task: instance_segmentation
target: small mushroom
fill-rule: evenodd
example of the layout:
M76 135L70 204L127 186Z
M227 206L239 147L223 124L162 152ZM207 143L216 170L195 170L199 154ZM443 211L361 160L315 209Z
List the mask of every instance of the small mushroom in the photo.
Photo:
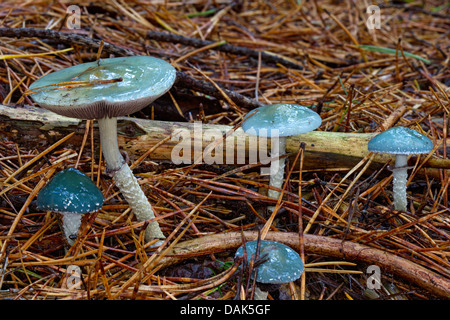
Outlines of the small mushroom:
M259 257L261 258L267 255L266 261L257 266L257 271L258 269L256 280L258 282L268 284L278 284L287 283L299 279L304 270L304 265L298 253L289 247L281 243L274 241L260 240L260 252ZM245 244L247 255L247 259L249 262L253 254L254 257L257 249L258 241L250 241ZM238 248L235 254L235 258L243 256L243 246Z
M95 212L101 208L104 202L104 198L101 192L88 176L74 168L68 168L57 173L50 181L47 185L42 188L37 197L37 207L41 210L56 212L60 213L62 216L63 231L66 239L69 245L73 245L78 233L80 227L83 214Z
M317 113L306 107L299 105L282 103L264 106L257 108L246 115L242 124L242 128L246 133L260 135L267 134L267 137L279 137L279 157L283 156L286 151L286 141L287 137L313 131L321 125L321 118ZM271 172L269 185L281 189L284 175L285 158L271 161ZM271 198L278 199L280 193L275 190L269 189L268 196Z
M81 64L51 73L39 79L30 86L30 95L34 101L42 107L64 116L82 119L97 119L99 127L101 144L108 171L113 178L116 184L129 204L138 221L145 221L156 217L148 200L119 150L117 138L117 117L137 112L168 91L175 81L176 71L170 64L160 59L144 56L127 57L104 59L94 62ZM164 238L157 221L149 223L144 236L147 241Z
M393 190L394 206L396 210L406 211L407 207L406 187L408 174L407 157L412 154L425 154L430 152L433 148L433 142L427 137L412 129L398 126L399 127L393 127L377 135L368 142L368 151L379 153L395 154L395 165L393 169Z

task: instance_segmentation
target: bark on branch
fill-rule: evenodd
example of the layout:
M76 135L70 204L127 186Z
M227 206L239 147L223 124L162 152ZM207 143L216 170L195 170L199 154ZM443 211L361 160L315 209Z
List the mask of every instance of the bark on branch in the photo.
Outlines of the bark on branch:
M166 141L156 148L148 158L150 160L172 160L172 152L174 147L180 147L181 139L174 139L178 135L183 134L186 139L184 143L190 143L191 149L200 145L204 161L206 152L214 146L215 140L231 132L232 127L223 125L216 125L182 122L154 121L127 117L123 117L118 119L119 141L120 147L127 152L131 159L135 159L166 138ZM85 129L85 122L81 120L60 116L44 109L30 106L20 107L13 107L0 105L0 134L10 140L19 144L38 145L56 142L50 139L58 139L74 130L77 134L68 141L76 148L80 145ZM349 170L368 154L367 143L377 133L347 133L314 131L309 133L287 138L287 152L294 158L301 143L306 143L304 162L303 170L322 170L326 169L341 170ZM258 155L258 143L263 146L262 141L244 133L242 129L238 128L223 141L215 150L223 150L222 164L236 165L248 164L250 155ZM450 159L431 158L422 165L427 168L436 168L450 169ZM373 161L375 169L390 160L391 156L377 153ZM245 152L245 162L240 164L237 160L237 152ZM413 157L408 161L412 166L416 163L417 158ZM233 152L233 161L227 160L228 152ZM195 159L192 151L190 159L192 163ZM427 169L427 175L433 174L431 169ZM270 151L270 138L266 149Z
M450 299L450 279L443 276L397 255L354 242L316 235L304 234L304 251L308 254L317 254L352 261L374 264L380 267L382 275L387 273L391 273L404 279L442 298L446 299ZM192 257L227 250L236 249L242 245L242 235L238 232L229 232L231 233L216 234L182 242L176 244L172 251L168 253L168 257L163 258L160 262L164 267ZM295 249L299 250L299 235L296 233L282 232L269 232L264 240L269 240L281 242ZM243 233L246 241L257 240L257 232L247 231Z
M261 58L262 61L269 62L274 64L278 63L290 68L303 69L303 66L299 62L288 60L282 57L263 50L255 50L245 47L232 45L227 43L220 46L215 47L214 50L242 56L248 56L255 59ZM146 34L147 38L158 41L177 43L198 48L206 47L215 43L215 41L208 40L204 40L196 38L187 37L171 33L165 32L148 31Z

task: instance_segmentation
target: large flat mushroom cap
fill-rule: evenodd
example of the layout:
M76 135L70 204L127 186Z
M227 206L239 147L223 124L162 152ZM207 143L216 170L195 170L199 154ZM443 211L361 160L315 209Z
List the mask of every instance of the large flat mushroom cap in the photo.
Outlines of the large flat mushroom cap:
M394 154L420 154L429 153L433 148L433 143L429 138L418 132L412 129L399 126L397 127L393 127L377 135L368 142L368 150L372 152Z
M135 56L131 57L124 57L104 59L94 62L85 63L60 70L44 76L36 81L30 86L31 96L34 101L42 107L64 116L82 119L99 119L105 117L114 117L127 115L140 110L168 91L174 83L176 76L176 70L167 62L157 58L146 56ZM95 81L91 84L78 86L76 81ZM111 80L109 83L97 84L103 80Z
M249 112L242 123L242 129L249 134L253 132L256 135L264 135L268 137L277 136L282 137L295 135L305 133L314 130L320 126L322 121L320 117L317 113L306 107L301 105L281 103L259 107Z

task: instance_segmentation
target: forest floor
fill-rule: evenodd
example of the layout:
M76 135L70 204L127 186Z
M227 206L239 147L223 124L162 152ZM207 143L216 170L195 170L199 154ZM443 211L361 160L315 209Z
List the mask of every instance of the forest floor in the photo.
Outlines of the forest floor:
M258 288L271 300L295 299L318 300L436 300L450 297L450 231L448 150L450 13L444 1L386 1L368 11L369 1L232 1L228 0L146 1L80 1L68 9L69 1L28 1L18 6L14 0L0 3L0 102L5 106L20 108L37 105L25 94L32 83L44 75L74 65L103 58L146 54L170 62L177 71L177 79L170 92L131 117L142 119L239 127L244 115L261 105L289 102L309 107L320 115L323 124L315 131L354 134L378 133L396 125L411 128L431 138L435 147L431 153L410 160L407 211L393 209L391 163L372 165L366 155L351 163L315 166L299 146L289 157L282 200L267 198L268 176L260 173L260 165L175 164L152 157L152 153L129 156L135 173L156 213L167 241L155 249L143 240L142 224L137 223L110 177L106 175L100 147L92 137L96 124L84 120L84 132L76 142L44 132L39 143L22 143L2 126L0 148L0 299L86 299L213 300L250 299ZM56 172L74 166L91 177L107 199L100 211L87 217L74 245L68 248L61 230L59 215L36 209L36 194ZM302 278L284 285L267 286L251 282L249 266L237 270L235 251L244 240L254 240L258 232L264 239L281 241L299 252L306 266ZM267 206L277 206L274 214L267 213ZM74 274L82 283L71 283Z

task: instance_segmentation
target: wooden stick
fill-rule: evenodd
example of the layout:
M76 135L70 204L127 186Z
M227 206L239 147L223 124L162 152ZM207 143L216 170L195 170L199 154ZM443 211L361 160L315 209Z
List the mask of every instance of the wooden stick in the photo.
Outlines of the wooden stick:
M152 160L163 160L172 161L172 149L179 144L181 140L168 139L169 136L173 137L177 132L184 132L191 140L191 147L195 142L195 125L201 128L202 141L197 141L201 146L201 151L208 149L218 136L226 138L223 144L218 144L218 147L223 147L223 164L236 164L241 165L245 163L227 163L227 140L233 140L234 151L234 162L238 151L244 151L247 165L250 154L257 155L257 145L249 144L250 138L242 129L224 125L202 124L198 123L155 121L126 117L122 117L118 119L119 135L119 145L132 158L138 158L147 151L160 144L148 157ZM305 134L289 137L287 141L287 152L293 160L302 141L306 144L304 157L303 170L331 170L348 171L369 153L367 149L367 142L378 133L354 133L313 131ZM85 124L83 120L64 117L43 109L30 106L18 108L0 105L0 130L4 132L10 140L14 140L17 144L42 142L43 136L49 138L41 133L51 131L53 137L64 136L75 131L76 135L66 142L76 145L81 144L85 129ZM431 157L423 163L422 168L450 169L450 159ZM373 169L391 160L391 156L383 154L375 154L373 160ZM411 156L409 163L414 164L417 160L417 156ZM427 174L433 176L432 170L428 169ZM190 160L194 162L194 151ZM267 143L270 151L270 138ZM98 144L98 132L95 140ZM93 130L98 130L95 124ZM22 135L26 131L28 135ZM450 139L447 139L448 146Z
M397 255L357 243L334 238L307 234L304 234L304 245L305 253L312 254L318 254L343 259L350 261L357 261L370 264L374 264L380 267L381 271L381 276L391 273L404 279L440 297L448 299L450 296L450 279L443 276ZM195 256L235 249L242 245L241 232L230 232L228 233L216 234L182 242L175 245L172 250L167 256L160 261L162 268ZM299 240L298 233L282 232L269 232L266 237L266 240L278 241L299 250ZM255 240L258 232L246 231L244 235L247 241Z
M275 64L280 64L290 68L303 69L302 65L291 60L284 59L284 58L266 51L256 50L247 47L237 46L225 42L221 45L216 47L214 45L214 50L244 56L248 56L258 60L260 55L262 60L268 62ZM166 32L148 31L146 37L153 40L167 42L178 43L189 46L200 48L216 44L216 41L207 40L203 40L196 38L188 37Z

